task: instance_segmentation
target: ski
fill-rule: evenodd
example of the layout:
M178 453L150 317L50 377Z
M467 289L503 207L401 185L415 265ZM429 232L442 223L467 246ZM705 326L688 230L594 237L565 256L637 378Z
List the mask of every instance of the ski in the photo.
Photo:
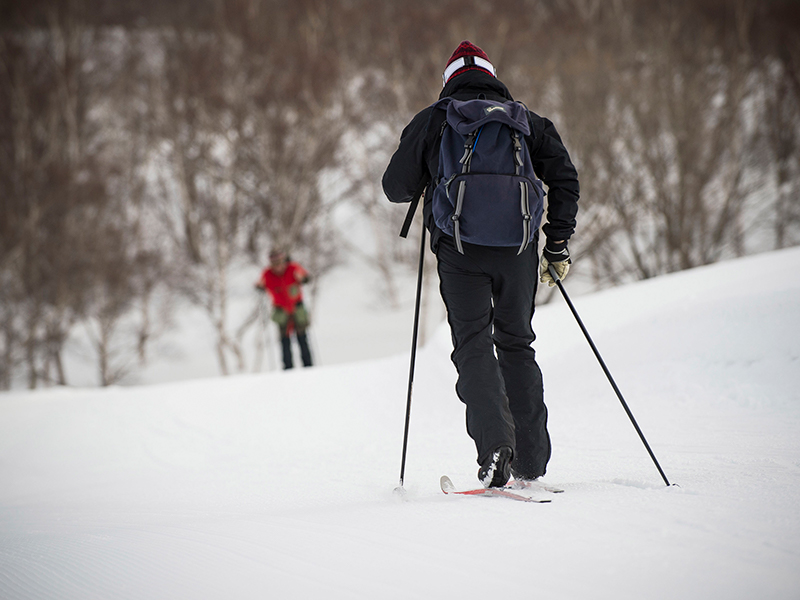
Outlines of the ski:
M507 486L500 488L479 488L467 490L457 490L449 477L445 475L440 478L440 485L443 493L476 496L494 496L503 497L519 501L539 503L547 503L551 502L551 498L532 496L514 491Z

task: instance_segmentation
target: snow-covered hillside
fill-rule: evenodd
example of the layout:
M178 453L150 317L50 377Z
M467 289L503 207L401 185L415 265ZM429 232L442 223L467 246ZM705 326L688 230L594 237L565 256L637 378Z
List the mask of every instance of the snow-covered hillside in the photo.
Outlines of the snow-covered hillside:
M443 496L438 476L448 474L459 487L474 486L477 467L454 386L448 329L442 325L418 356L404 501L391 492L398 482L408 366L408 353L365 362L301 370L112 389L58 389L0 394L0 599L404 598L797 599L800 591L800 248L728 262L573 299L674 487L666 488L562 301L540 308L534 318L538 355L544 374L554 452L546 480L566 488L548 504L527 504L504 499Z

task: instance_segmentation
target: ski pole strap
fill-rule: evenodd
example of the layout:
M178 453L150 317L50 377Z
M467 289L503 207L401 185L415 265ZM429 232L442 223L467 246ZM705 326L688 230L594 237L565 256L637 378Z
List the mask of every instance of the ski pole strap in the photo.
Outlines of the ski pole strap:
M424 178L418 187L413 196L411 201L403 224L399 235L403 238L407 238L410 227L416 212L419 201L428 183L428 179Z

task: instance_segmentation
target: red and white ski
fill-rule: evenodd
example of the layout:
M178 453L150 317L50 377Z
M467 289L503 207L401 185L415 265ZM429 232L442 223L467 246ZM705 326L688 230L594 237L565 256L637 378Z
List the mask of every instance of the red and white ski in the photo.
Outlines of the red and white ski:
M511 487L493 488L479 488L467 490L457 490L449 477L445 475L441 477L440 484L442 491L446 494L455 494L475 496L496 496L503 497L519 501L539 503L547 503L551 502L551 498L524 493L524 489L515 492Z

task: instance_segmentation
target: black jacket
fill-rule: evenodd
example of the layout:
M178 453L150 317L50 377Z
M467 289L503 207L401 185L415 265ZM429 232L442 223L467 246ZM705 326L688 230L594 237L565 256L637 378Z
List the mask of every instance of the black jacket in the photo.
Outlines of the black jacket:
M568 240L574 232L578 208L579 186L577 172L552 122L529 111L532 134L526 138L535 173L548 187L547 223L543 227L544 234L551 240ZM434 111L430 106L417 114L402 132L400 143L383 176L382 183L384 191L390 201L397 203L409 203L423 183L435 179L438 171L439 134L444 118L444 111ZM440 98L448 97L464 100L480 97L500 101L513 100L506 86L496 78L480 70L468 70L452 78L441 92ZM434 225L429 194L427 193L424 208L425 223L432 235L431 244L435 252L438 239L444 234Z

